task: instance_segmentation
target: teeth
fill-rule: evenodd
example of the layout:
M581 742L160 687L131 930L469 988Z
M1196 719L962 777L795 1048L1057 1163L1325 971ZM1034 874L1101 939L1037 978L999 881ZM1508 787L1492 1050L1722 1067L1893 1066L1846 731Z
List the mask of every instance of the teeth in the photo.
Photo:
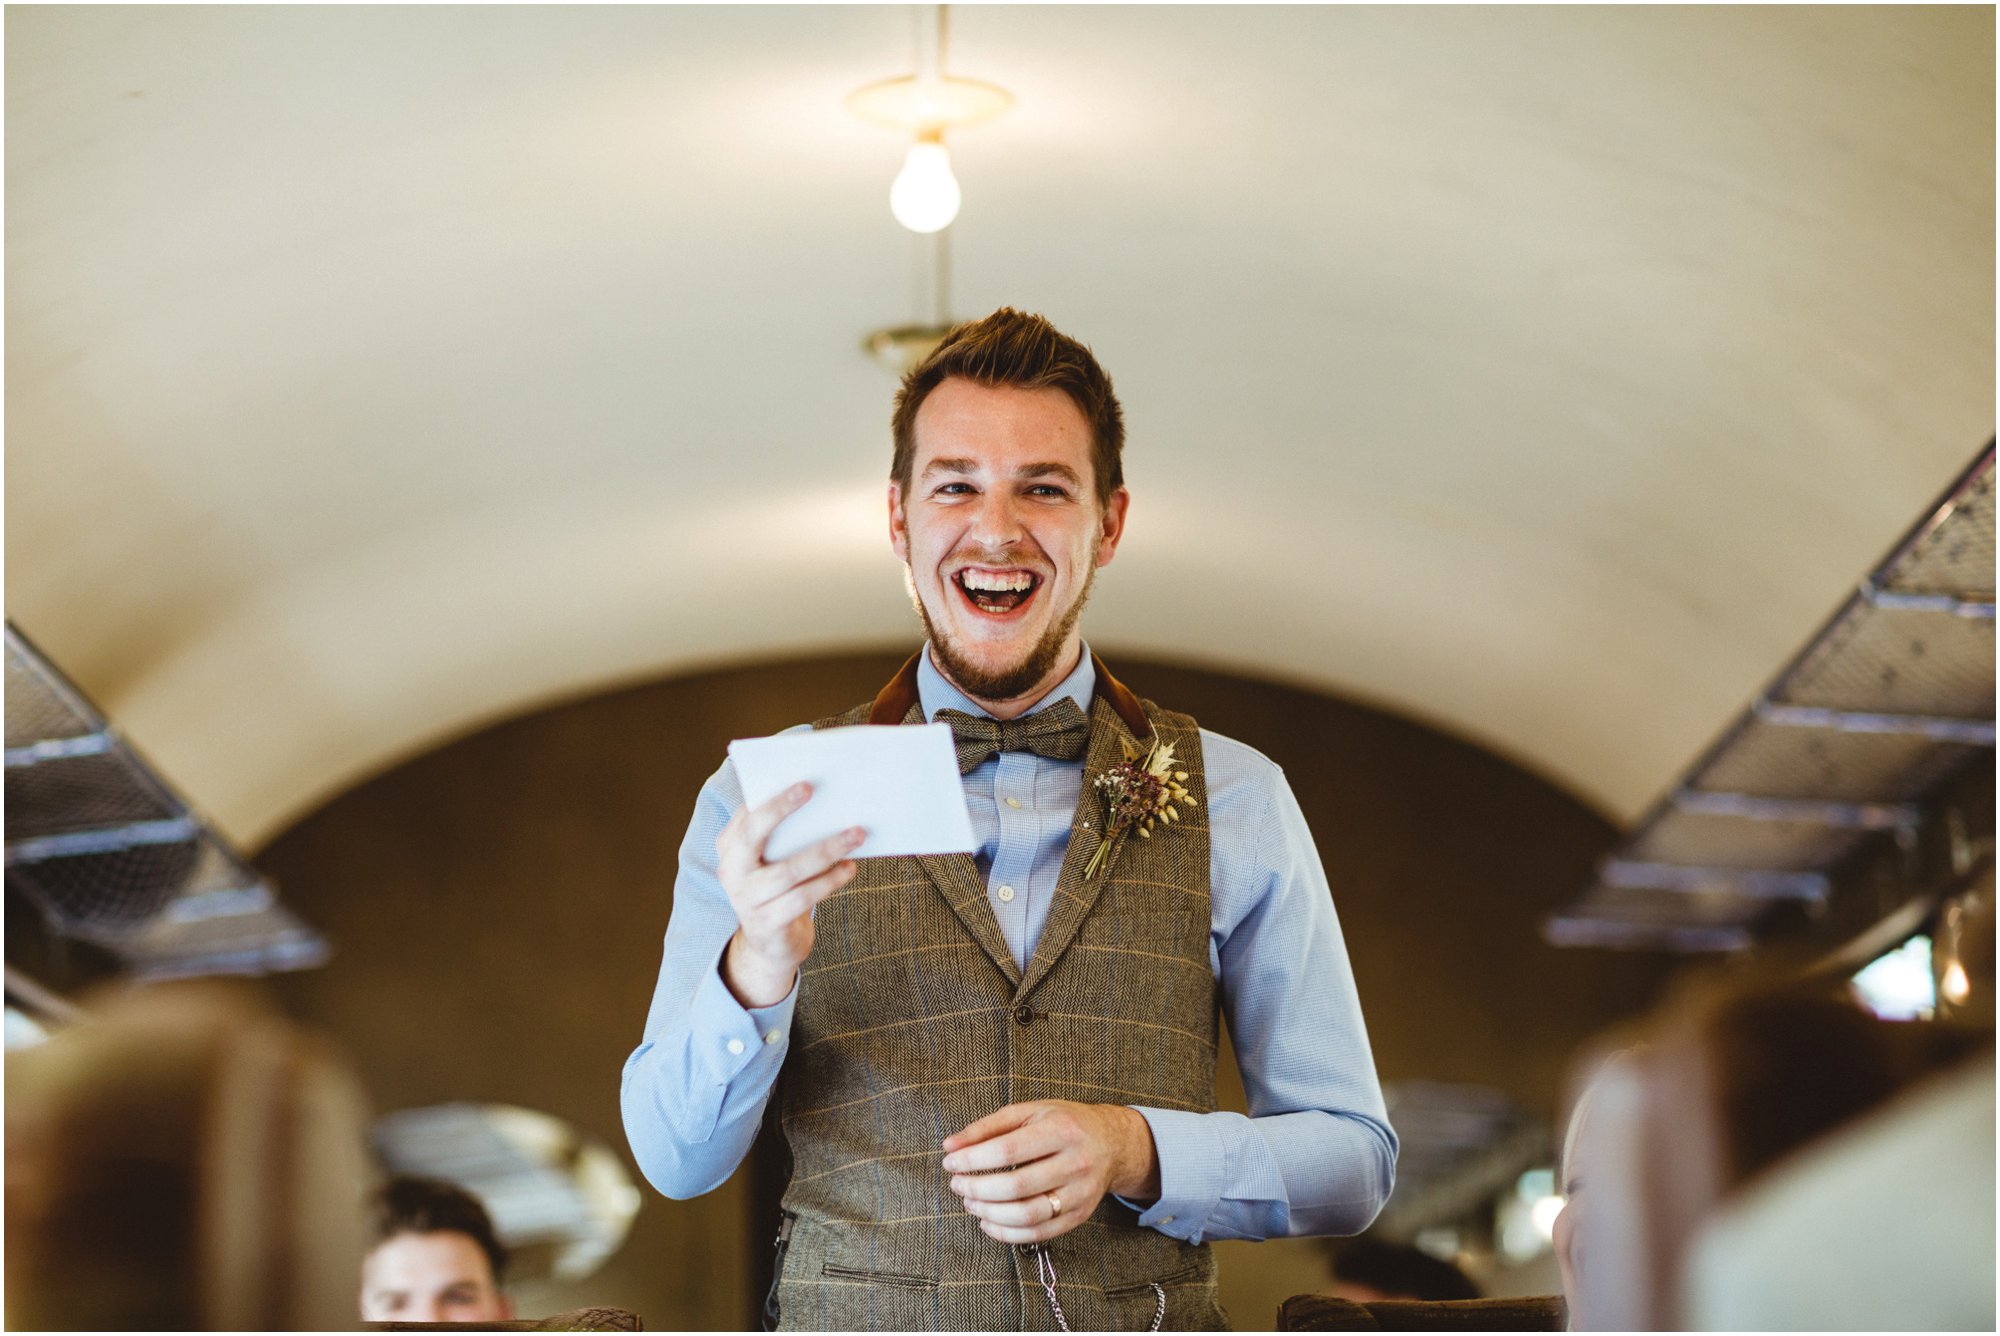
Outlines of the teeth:
M970 570L960 572L960 580L966 588L973 591L1006 592L1026 591L1033 583L1033 577L1024 571L1007 574L992 574Z

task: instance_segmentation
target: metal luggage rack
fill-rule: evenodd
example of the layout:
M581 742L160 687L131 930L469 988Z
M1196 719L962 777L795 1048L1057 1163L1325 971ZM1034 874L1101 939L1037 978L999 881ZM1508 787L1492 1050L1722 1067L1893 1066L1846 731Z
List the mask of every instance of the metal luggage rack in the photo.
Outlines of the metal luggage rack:
M211 974L255 974L317 966L329 958L326 941L279 904L270 883L247 864L123 739L70 681L9 622L5 629L5 862L7 883L30 899L55 934L104 947L140 980Z
M1992 443L1823 628L1597 868L1594 880L1574 901L1543 923L1552 944L1697 952L1744 950L1779 925L1826 919L1843 874L1863 853L1891 840L1912 860L1942 795L1975 764L1991 765L1994 746L1995 592L1994 449Z

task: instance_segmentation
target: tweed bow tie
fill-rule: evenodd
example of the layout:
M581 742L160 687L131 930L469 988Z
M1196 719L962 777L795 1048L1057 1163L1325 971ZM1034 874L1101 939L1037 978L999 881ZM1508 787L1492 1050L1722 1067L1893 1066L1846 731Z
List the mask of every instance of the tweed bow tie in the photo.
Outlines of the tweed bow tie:
M1053 759L1076 760L1085 754L1091 723L1070 697L1064 697L1048 708L1018 719L1004 721L973 716L954 710L938 710L933 720L948 724L952 729L956 754L961 773L965 774L999 752L1025 750Z

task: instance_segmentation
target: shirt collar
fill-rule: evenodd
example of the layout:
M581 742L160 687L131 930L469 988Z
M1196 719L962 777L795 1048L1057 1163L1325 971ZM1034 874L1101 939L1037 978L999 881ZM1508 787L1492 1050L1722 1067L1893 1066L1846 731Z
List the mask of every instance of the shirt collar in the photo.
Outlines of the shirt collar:
M989 712L970 700L947 679L933 664L928 644L919 659L917 674L919 699L925 720L934 720L939 709L953 709L977 717L992 717ZM1031 708L1026 714L1038 713L1066 696L1073 700L1086 717L1090 716L1095 683L1095 671L1092 653L1085 643L1077 667Z

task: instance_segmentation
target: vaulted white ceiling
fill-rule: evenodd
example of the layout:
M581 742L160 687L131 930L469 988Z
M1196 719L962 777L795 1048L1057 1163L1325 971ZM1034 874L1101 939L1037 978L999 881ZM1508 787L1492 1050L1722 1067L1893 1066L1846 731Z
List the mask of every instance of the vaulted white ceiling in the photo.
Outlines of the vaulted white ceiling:
M1016 108L952 142L967 202L953 237L956 313L1037 308L1097 349L1127 406L1133 525L1085 620L1093 643L1309 684L1414 715L1498 749L1619 817L1638 811L1795 648L1994 431L1994 17L1991 8L955 8L951 68L1010 87ZM842 109L850 89L910 67L910 14L891 7L53 7L6 11L7 609L227 831L252 844L371 770L498 716L624 681L737 659L915 639L882 514L891 379L859 350L865 331L914 317L920 243L890 221L885 194L903 145Z

